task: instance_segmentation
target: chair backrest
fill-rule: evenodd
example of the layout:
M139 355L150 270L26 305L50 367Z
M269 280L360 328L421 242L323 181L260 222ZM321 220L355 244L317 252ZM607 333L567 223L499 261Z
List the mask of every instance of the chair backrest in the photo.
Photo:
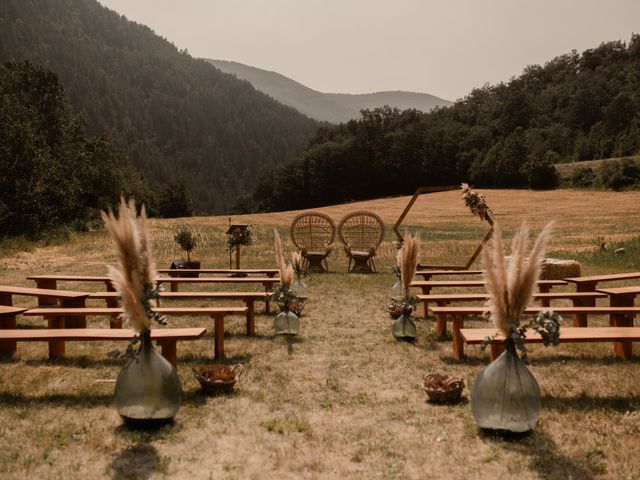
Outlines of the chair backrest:
M383 239L384 235L384 225L382 220L379 216L372 212L366 211L357 211L348 214L341 219L338 226L338 234L340 239L344 245L355 251L367 251L374 250L379 246Z
M293 242L300 250L313 251L323 251L334 241L336 228L334 223L328 215L318 212L305 212L295 217L291 226L291 238Z

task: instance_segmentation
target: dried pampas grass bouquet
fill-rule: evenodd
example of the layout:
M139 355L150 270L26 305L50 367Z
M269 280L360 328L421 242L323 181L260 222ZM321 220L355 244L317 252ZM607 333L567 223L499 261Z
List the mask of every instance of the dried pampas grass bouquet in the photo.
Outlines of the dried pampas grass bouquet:
M125 318L137 334L150 329L150 322L153 318L160 323L166 324L166 317L155 313L151 309L156 306L158 293L156 282L157 273L151 250L145 207L141 207L140 216L137 215L134 198L127 201L121 196L118 217L111 209L106 213L102 211L102 218L113 239L118 262L117 266L108 266L109 275L113 285L121 298Z

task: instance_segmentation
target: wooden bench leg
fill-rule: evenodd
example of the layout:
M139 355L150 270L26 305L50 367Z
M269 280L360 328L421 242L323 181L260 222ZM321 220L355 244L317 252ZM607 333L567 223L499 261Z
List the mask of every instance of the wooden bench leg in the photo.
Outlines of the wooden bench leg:
M169 361L174 368L177 368L177 341L173 340L174 341L168 340L157 343L161 346L161 352L163 356Z
M178 282L171 282L170 285L170 291L173 292L178 292L179 290L179 286Z
M49 341L49 358L52 359L60 358L64 357L65 353L65 345L64 341ZM61 316L47 316L48 327L51 329L60 329L65 327L65 317Z
M66 318L64 324L64 328L86 328L86 316L71 316ZM86 304L84 297L79 299L62 299L61 304L62 308L84 308Z
M630 360L632 356L632 342L629 341L614 342L614 352L616 356L623 358L626 360ZM633 307L635 295L615 295L610 297L610 306L615 307ZM614 314L610 316L610 324L616 327L629 327L633 326L633 316L622 314Z
M244 300L247 307L246 320L247 336L255 336L255 300L252 298L246 298Z
M0 357L10 357L16 352L17 348L17 341L0 341ZM0 318L0 329L16 329L16 315L10 315Z
M426 318L428 314L428 302L427 300L423 300L423 311L422 313L424 318ZM422 294L425 295L429 295L431 290L431 287L426 286L422 286L421 288L422 290Z
M224 349L224 314L217 314L213 315L214 321L214 358L216 359L225 358Z
M115 315L111 317L110 318L110 328L115 329L119 329L123 328L123 321L121 316L119 315Z
M490 358L491 362L495 361L502 353L504 350L504 343L501 342L499 343L492 342L490 345Z
M8 306L12 306L12 294L8 293L0 293L0 305Z
M453 317L452 328L453 338L452 342L453 350L453 357L457 360L462 360L464 357L464 341L461 334L460 330L464 325L464 315L458 314L454 314Z
M270 313L270 303L269 296L266 296L265 305L265 313L268 314ZM270 289L270 288L269 284L264 284L265 290L265 294L268 294Z
M573 327L588 327L588 315L585 313L575 313L573 320ZM596 298L575 298L573 301L573 305L579 307L596 307Z
M446 336L447 326L447 315L442 313L438 313L436 317L436 322L435 333L437 337L442 337ZM438 306L446 306L449 302L438 302Z

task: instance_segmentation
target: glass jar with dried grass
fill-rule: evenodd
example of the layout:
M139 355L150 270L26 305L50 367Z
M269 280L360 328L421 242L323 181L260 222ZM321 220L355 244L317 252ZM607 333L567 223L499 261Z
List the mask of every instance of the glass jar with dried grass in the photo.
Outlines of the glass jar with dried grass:
M181 386L179 378L173 366L161 355L156 352L151 342L151 320L166 324L166 318L152 311L156 303L159 292L156 283L156 269L151 253L151 248L144 205L141 210L140 217L136 215L135 201L131 199L128 203L121 198L118 217L111 211L102 214L105 225L111 233L113 239L118 260L118 267L109 266L109 274L112 282L121 299L125 316L137 334L124 355L128 361L117 377L115 392L115 402L118 412L126 423L133 426L146 426L162 424L169 421L176 415L181 403ZM139 344L138 349L133 348Z
M276 335L286 335L293 336L299 334L300 324L298 316L292 311L292 307L301 309L304 305L300 306L300 301L296 295L292 292L291 287L294 275L294 268L285 262L282 247L281 239L277 231L274 228L274 238L276 257L276 261L280 275L280 284L275 287L271 299L277 302L281 311L274 319L274 330Z
M402 247L399 251L397 257L397 265L400 275L400 282L402 291L400 300L393 300L389 306L391 317L395 316L393 312L401 312L395 321L392 330L393 335L397 340L414 341L417 336L417 329L412 314L416 307L417 303L417 299L410 294L410 286L415 274L417 268L420 246L420 238L418 234L413 236L407 234Z
M487 305L491 318L499 332L504 338L505 351L478 375L472 390L471 406L474 418L479 427L492 430L522 433L534 429L540 416L541 405L539 385L516 350L526 351L523 340L529 327L542 335L545 345L558 343L560 317L547 311L528 323L521 322L521 316L531 300L540 272L544 250L550 234L550 225L546 226L536 240L531 252L527 255L528 228L523 224L512 241L512 252L507 264L500 229L497 225L490 245L483 253L485 276L489 298ZM487 343L496 338L486 338Z

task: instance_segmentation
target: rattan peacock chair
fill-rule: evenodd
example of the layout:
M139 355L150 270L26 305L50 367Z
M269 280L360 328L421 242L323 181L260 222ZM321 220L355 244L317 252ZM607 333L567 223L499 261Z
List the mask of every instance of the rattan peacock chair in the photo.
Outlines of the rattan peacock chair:
M384 225L382 220L379 216L372 212L364 211L357 211L346 215L340 221L338 227L338 234L349 259L348 272L367 273L376 272L374 259L377 249L384 237Z
M336 228L334 223L328 215L318 212L305 212L295 217L291 226L291 239L295 246L300 250L305 262L305 268L316 273L323 273L328 271L327 257L331 251L331 245L335 237Z

